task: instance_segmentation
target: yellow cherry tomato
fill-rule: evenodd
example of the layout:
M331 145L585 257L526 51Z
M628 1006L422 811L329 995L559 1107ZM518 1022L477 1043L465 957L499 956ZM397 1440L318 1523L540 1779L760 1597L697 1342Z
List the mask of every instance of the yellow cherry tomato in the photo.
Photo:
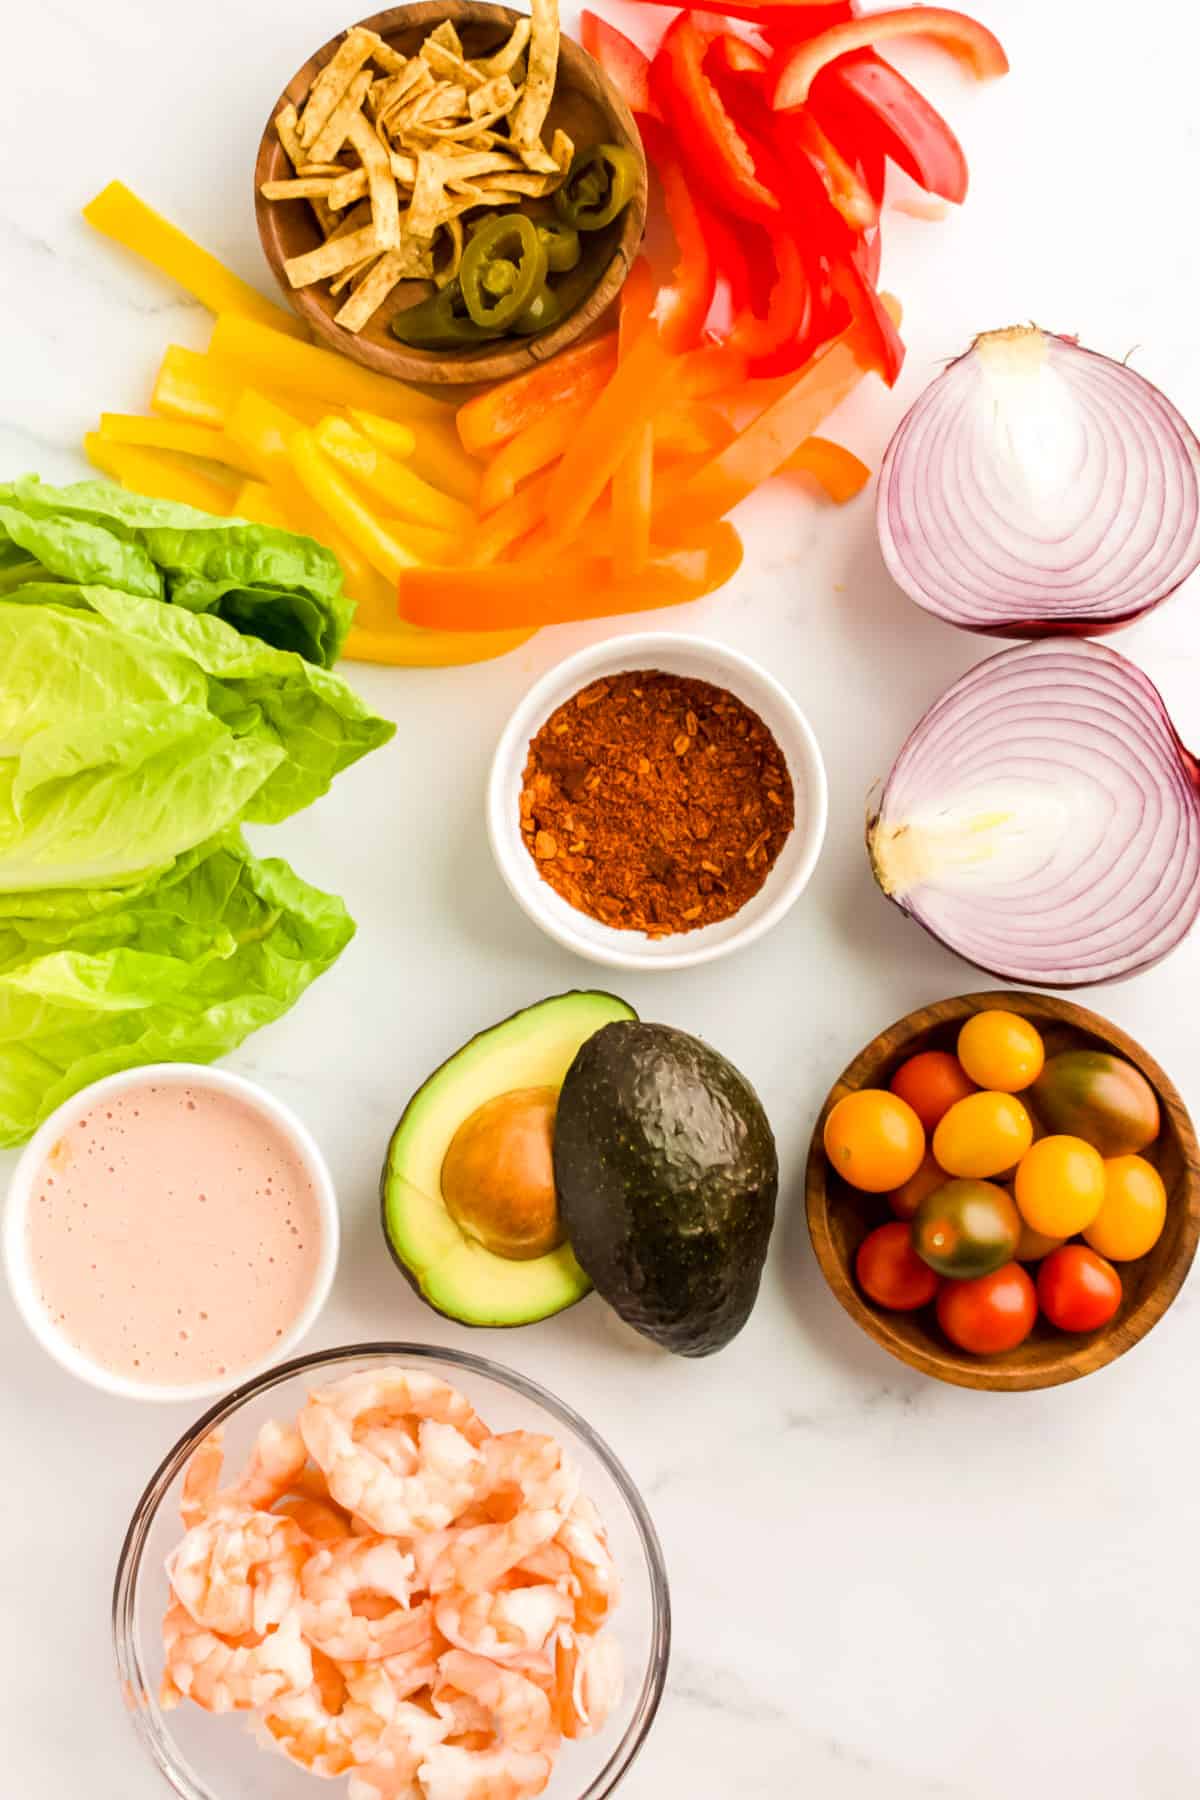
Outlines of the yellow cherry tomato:
M941 1167L956 1178L989 1179L1014 1167L1029 1149L1033 1135L1032 1119L1021 1102L1009 1094L1000 1092L978 1092L955 1103L939 1122L933 1137L933 1154Z
M967 1075L982 1088L1008 1093L1016 1093L1028 1087L1041 1073L1045 1058L1042 1040L1036 1028L1025 1018L1006 1010L990 1009L974 1014L962 1025L957 1042L958 1059Z
M1073 1136L1057 1135L1042 1138L1028 1150L1017 1168L1014 1191L1019 1212L1033 1230L1047 1236L1066 1238L1086 1229L1098 1215L1105 1195L1104 1161L1092 1146Z
M824 1146L832 1166L851 1185L866 1192L885 1193L900 1187L914 1175L923 1160L925 1146L924 1129L916 1113L906 1102L886 1090L864 1089L845 1096L830 1112L824 1129Z
M1050 1236L1034 1231L1022 1218L1022 1227L1014 1257L1018 1262L1032 1262L1041 1260L1062 1246L1066 1239Z
M1157 1169L1142 1157L1129 1154L1104 1160L1104 1196L1099 1212L1083 1232L1085 1239L1099 1254L1112 1261L1128 1261L1145 1255L1159 1239L1165 1222L1167 1199L1165 1187Z

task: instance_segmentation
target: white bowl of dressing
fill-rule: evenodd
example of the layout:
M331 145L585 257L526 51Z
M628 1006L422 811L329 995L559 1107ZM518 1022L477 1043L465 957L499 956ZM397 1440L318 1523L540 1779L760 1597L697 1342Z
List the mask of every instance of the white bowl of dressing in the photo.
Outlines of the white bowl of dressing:
M69 1372L112 1395L153 1402L195 1401L223 1393L290 1355L315 1322L329 1294L339 1254L337 1199L327 1164L309 1130L287 1107L257 1085L224 1070L193 1064L156 1064L108 1076L71 1097L44 1122L20 1155L10 1186L3 1226L4 1267L17 1310L44 1349Z

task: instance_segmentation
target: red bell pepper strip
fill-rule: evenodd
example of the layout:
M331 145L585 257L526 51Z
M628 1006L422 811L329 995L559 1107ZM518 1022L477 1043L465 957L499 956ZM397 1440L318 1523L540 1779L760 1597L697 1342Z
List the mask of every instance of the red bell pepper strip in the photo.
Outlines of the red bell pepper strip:
M644 52L619 29L586 8L581 14L580 36L583 46L599 64L632 113L650 116L660 116L651 97L649 79L650 61Z
M683 10L742 20L753 24L762 30L778 30L783 42L783 33L791 30L803 36L827 29L832 24L855 16L850 0L715 0L686 0ZM648 4L677 7L680 0L647 0Z
M858 231L868 230L878 224L880 207L866 184L847 160L810 110L804 108L784 115L798 153L806 154L820 175L833 205L849 226ZM781 121L779 143L785 127Z
M746 77L764 77L770 67L770 58L766 52L747 39L725 31L712 40L705 54L704 69L719 85L724 81Z
M773 97L774 107L783 110L805 104L813 82L822 69L841 56L898 37L919 35L937 40L981 80L1006 74L1010 63L997 37L980 23L959 11L924 5L903 7L889 12L844 21L782 55Z
M654 120L640 120L644 143L661 185L667 215L678 250L671 279L659 289L656 307L657 332L666 350L676 354L698 346L715 293L717 274L710 245L710 215L697 199L671 134Z
M610 332L570 348L521 375L479 393L459 408L455 420L463 447L474 454L487 454L540 417L546 408L588 392L598 393L616 367L617 345L616 332Z
M765 314L748 301L736 314L727 341L734 350L746 354L749 374L756 378L800 367L812 353L815 310L812 287L805 261L795 236L783 229L758 247L757 256L748 259L752 287L759 297L767 293ZM787 360L781 368L781 352Z
M900 72L870 49L846 56L825 68L814 80L808 107L848 154L850 145L889 158L926 191L958 204L967 197L968 171L963 149L947 122Z
M715 200L741 218L771 221L781 213L781 197L759 178L754 155L703 66L708 37L689 14L681 13L670 25L651 65L650 88L686 153L688 161Z

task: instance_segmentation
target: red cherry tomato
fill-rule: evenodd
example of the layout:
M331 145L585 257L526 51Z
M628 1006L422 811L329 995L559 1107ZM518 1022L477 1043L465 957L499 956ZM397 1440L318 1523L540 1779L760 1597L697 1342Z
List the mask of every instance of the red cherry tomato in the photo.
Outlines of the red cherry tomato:
M971 1280L949 1280L944 1283L937 1297L937 1317L944 1334L959 1348L975 1354L987 1355L1014 1349L1024 1341L1033 1327L1037 1311L1037 1298L1032 1280L1019 1263L1011 1262L988 1274Z
M907 1223L895 1220L872 1231L859 1247L855 1264L858 1281L866 1295L878 1305L890 1310L909 1311L921 1307L933 1299L939 1288L939 1278L916 1254L911 1242L911 1232Z
M1090 1332L1107 1323L1117 1311L1122 1298L1122 1284L1116 1269L1093 1250L1082 1245L1068 1244L1049 1255L1040 1266L1037 1283L1037 1298L1044 1316L1058 1329L1069 1332Z
M916 1113L927 1133L931 1132L952 1105L976 1091L976 1085L967 1075L956 1057L948 1052L926 1051L909 1058L896 1072L889 1084L892 1092L907 1102Z

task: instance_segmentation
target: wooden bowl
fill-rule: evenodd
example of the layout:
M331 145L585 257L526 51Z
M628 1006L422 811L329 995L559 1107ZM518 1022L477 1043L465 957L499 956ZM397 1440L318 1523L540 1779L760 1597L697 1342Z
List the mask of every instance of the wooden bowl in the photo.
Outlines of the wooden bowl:
M613 302L638 251L645 225L648 180L645 157L633 116L599 65L581 46L564 36L560 43L557 86L544 134L548 142L555 127L563 127L579 150L603 141L623 145L637 156L641 176L632 200L611 226L592 235L584 254L595 261L596 283L583 302L556 327L528 340L503 340L463 352L419 350L399 343L387 329L392 316L431 291L428 282L401 282L359 334L349 333L333 322L341 301L330 296L326 282L293 290L284 271L285 260L318 247L323 238L306 200L266 201L259 192L262 182L288 178L293 172L272 124L276 113L289 99L299 108L319 70L330 60L345 33L338 33L302 66L273 106L259 148L254 175L255 210L262 247L284 295L321 342L378 373L408 382L454 384L507 379L558 353L585 333ZM489 54L506 40L521 13L479 0L419 0L416 4L394 7L360 21L403 54L412 54L439 22L453 21L468 57Z
M1031 1390L1069 1382L1109 1364L1137 1343L1165 1313L1189 1272L1200 1236L1200 1155L1192 1122L1178 1091L1155 1061L1130 1037L1101 1017L1069 1001L1041 995L1003 991L959 996L919 1009L880 1034L853 1060L828 1095L812 1138L807 1166L806 1199L809 1234L822 1270L837 1299L858 1325L894 1356L922 1373L959 1386L1006 1391ZM900 1063L928 1048L953 1051L962 1021L975 1012L992 1006L1030 1018L1043 1035L1048 1056L1072 1048L1103 1049L1123 1057L1139 1069L1157 1092L1161 1111L1160 1137L1141 1154L1157 1165L1169 1196L1166 1225L1157 1243L1144 1258L1119 1265L1124 1292L1121 1308L1107 1326L1086 1336L1062 1333L1039 1318L1029 1339L1015 1350L990 1357L972 1356L955 1348L941 1333L931 1306L915 1313L885 1312L863 1298L853 1274L854 1256L866 1234L892 1217L885 1199L850 1188L830 1167L823 1148L824 1123L832 1107L850 1091L887 1086Z

